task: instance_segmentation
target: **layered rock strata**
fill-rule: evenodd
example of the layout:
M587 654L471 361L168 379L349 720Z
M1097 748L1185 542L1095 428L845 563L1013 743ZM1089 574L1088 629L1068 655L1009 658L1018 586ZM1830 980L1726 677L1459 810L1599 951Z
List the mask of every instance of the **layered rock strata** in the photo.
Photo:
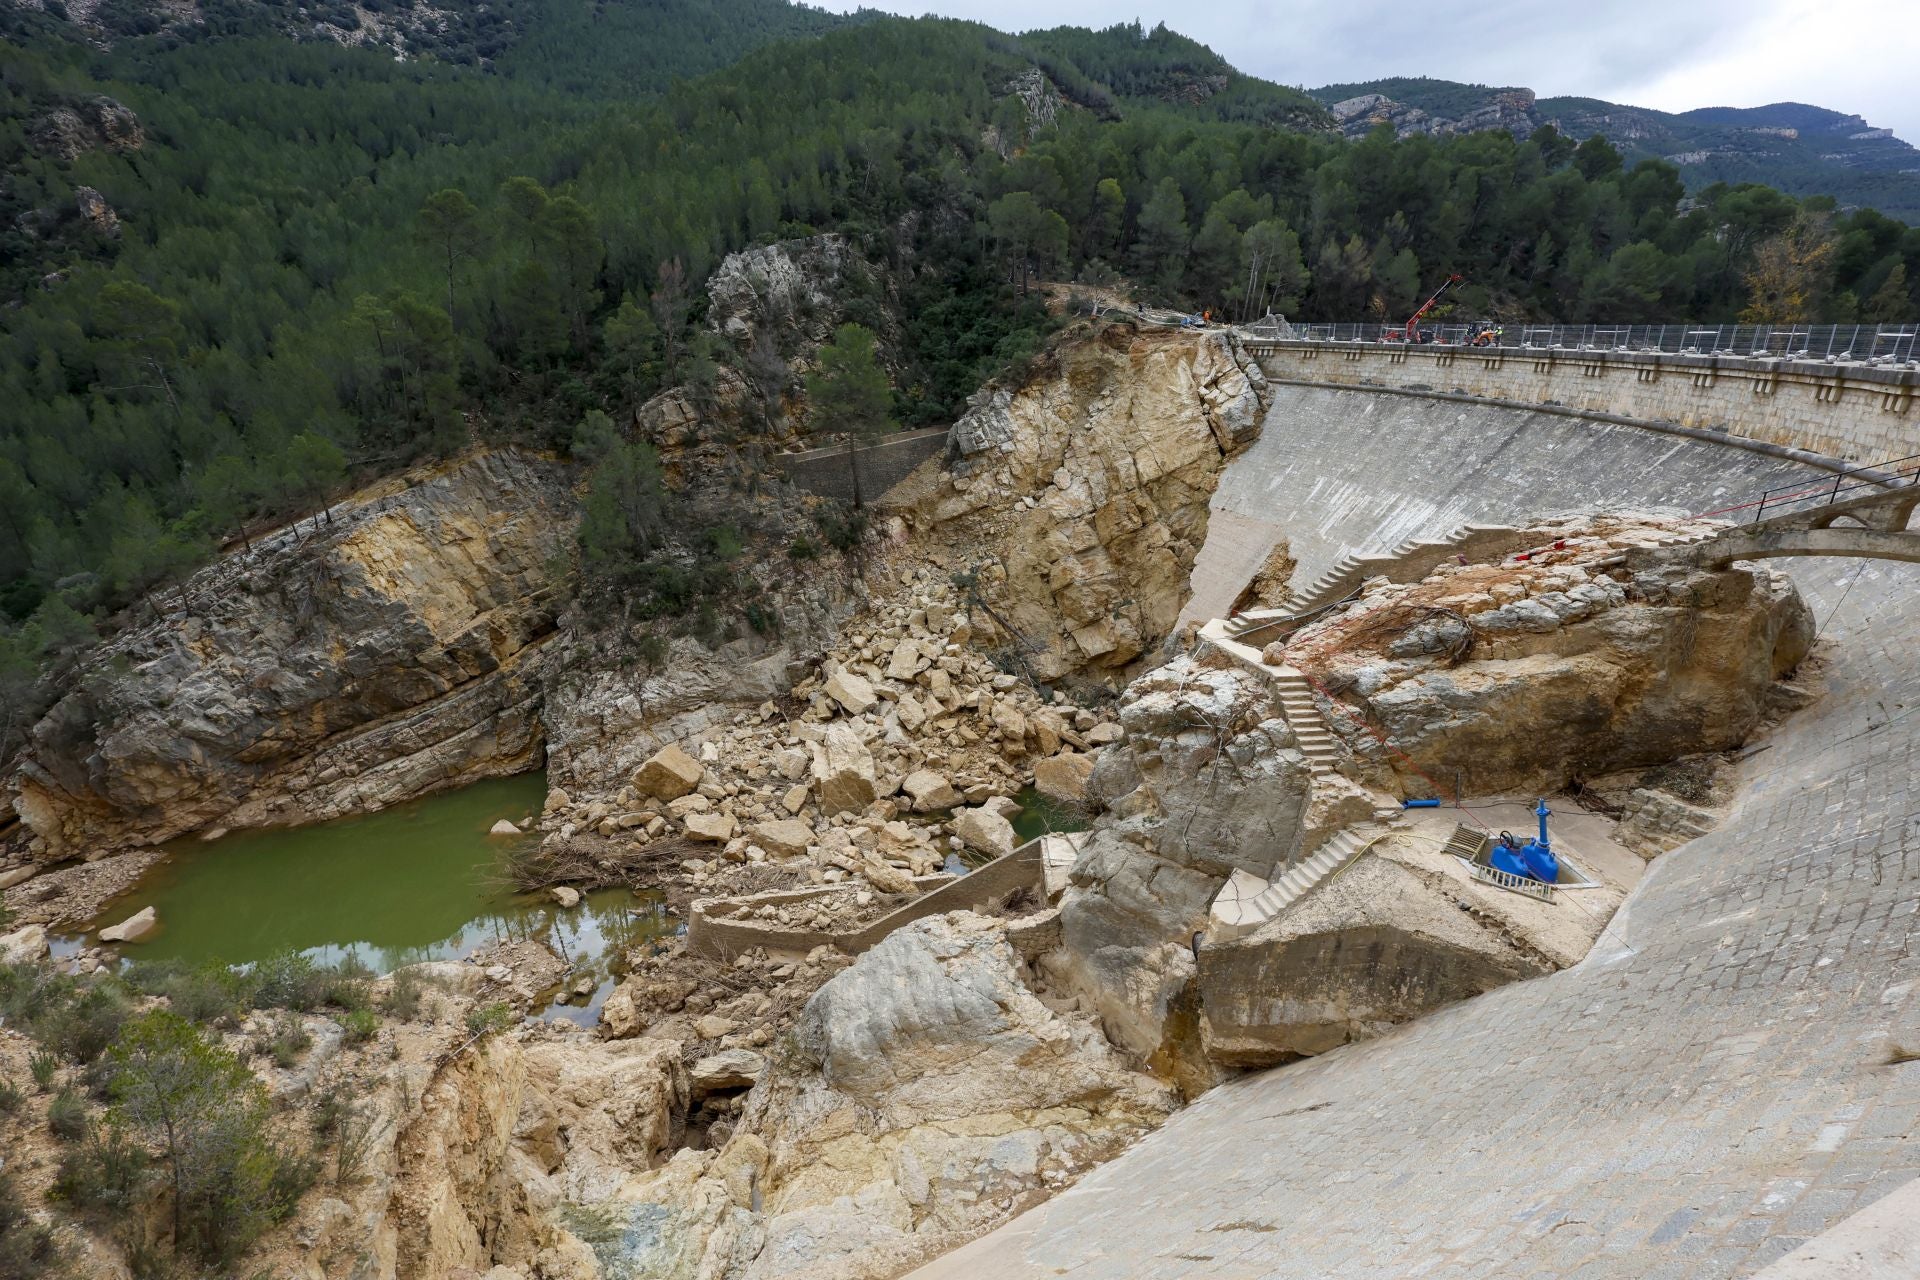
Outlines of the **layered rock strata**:
M1763 565L1706 572L1677 563L1630 574L1617 564L1624 550L1710 534L1713 527L1652 517L1580 518L1539 528L1542 550L1527 559L1444 567L1418 584L1375 583L1356 604L1301 631L1284 646L1285 657L1359 712L1328 714L1371 779L1393 794L1430 794L1435 778L1471 794L1558 789L1569 781L1739 745L1761 723L1774 682L1806 657L1813 635L1812 615L1785 575ZM1377 729L1404 757L1383 747Z
M900 504L916 539L950 548L969 562L973 589L983 605L976 620L979 643L1008 650L1044 681L1082 672L1102 676L1122 671L1172 631L1188 591L1192 563L1206 535L1208 505L1225 460L1259 433L1266 380L1227 335L1142 332L1118 324L1086 339L1059 344L1018 387L989 387L953 429L951 467L902 486Z
M6 786L34 857L52 861L158 842L194 829L306 822L369 810L465 782L539 767L544 739L538 715L543 645L554 629L558 579L572 531L572 504L564 469L527 453L479 452L365 491L321 518L275 532L190 578L163 619L126 631L92 655L65 694L36 726Z

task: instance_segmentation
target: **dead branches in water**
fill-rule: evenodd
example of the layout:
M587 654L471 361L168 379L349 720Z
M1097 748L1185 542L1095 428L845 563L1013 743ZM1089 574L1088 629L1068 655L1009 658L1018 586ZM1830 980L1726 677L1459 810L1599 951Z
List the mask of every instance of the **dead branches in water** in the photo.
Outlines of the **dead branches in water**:
M548 845L529 841L506 853L497 871L497 880L519 892L532 892L562 884L585 890L616 886L644 887L658 884L671 873L677 873L682 862L699 854L702 847L684 836L665 836L642 845L630 840L596 837L581 837Z

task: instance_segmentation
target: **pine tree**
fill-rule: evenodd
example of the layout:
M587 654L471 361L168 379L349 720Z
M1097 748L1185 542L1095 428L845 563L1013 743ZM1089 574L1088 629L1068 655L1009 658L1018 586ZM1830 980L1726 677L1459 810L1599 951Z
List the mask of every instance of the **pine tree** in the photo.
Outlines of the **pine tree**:
M827 431L844 433L855 508L864 506L859 463L859 450L875 445L891 426L891 401L886 375L875 354L875 334L858 324L848 324L838 327L833 341L818 351L818 371L806 379L814 422Z
M462 191L455 188L445 188L428 197L416 216L415 227L416 235L431 247L444 264L446 283L446 309L450 318L457 316L455 301L455 277L458 263L476 254L482 242L479 211Z

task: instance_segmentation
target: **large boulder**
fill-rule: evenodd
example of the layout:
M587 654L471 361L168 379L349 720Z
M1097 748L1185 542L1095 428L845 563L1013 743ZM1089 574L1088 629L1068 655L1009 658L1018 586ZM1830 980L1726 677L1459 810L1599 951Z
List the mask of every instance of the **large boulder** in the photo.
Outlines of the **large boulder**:
M50 942L44 925L30 924L0 937L0 963L12 965L22 964L45 957L50 952Z
M799 857L805 854L814 837L813 827L805 821L789 818L758 823L749 829L749 836L754 843L773 856L783 858Z
M877 797L877 775L873 756L853 728L843 723L836 723L826 729L820 742L812 744L811 769L815 795L823 811L829 815L866 809Z
M704 775L704 766L677 745L670 744L653 755L634 773L633 786L641 794L666 802L677 800L694 791Z
M1164 1085L1130 1069L1088 1020L1052 1012L1020 979L1021 963L996 921L964 912L921 920L896 931L816 992L800 1016L789 1052L771 1057L740 1118L737 1135L721 1153L685 1153L602 1208L621 1244L601 1252L608 1274L729 1276L745 1280L861 1280L896 1275L930 1254L956 1245L1129 1144L1164 1119L1174 1099Z
M1423 794L1429 777L1459 782L1469 794L1553 791L1572 779L1662 763L1683 755L1740 745L1765 717L1772 682L1806 655L1812 633L1812 615L1787 576L1762 565L1708 572L1678 561L1625 576L1601 563L1650 534L1667 533L1670 522L1604 517L1541 531L1570 547L1558 561L1502 567L1446 566L1418 583L1373 586L1357 603L1294 636L1288 652L1326 688L1339 689L1394 748L1371 733L1348 733L1348 743L1372 783L1393 794ZM1331 717L1336 731L1353 723L1348 717Z
M850 671L842 670L830 675L823 687L823 691L849 715L856 716L863 714L876 704L878 697L872 684L864 678Z
M766 1060L761 1054L748 1049L735 1048L698 1059L689 1070L689 1080L692 1098L697 1099L717 1091L746 1088L758 1081L766 1069Z
M992 809L983 806L960 810L952 820L952 831L969 847L980 853L997 858L1012 853L1016 845L1016 833L1007 818Z
M98 933L98 939L103 942L133 942L141 940L153 932L158 926L156 909L148 905L116 925L101 928Z
M1088 796L1088 783L1095 765L1094 757L1086 754L1068 751L1036 761L1034 768L1034 786L1040 794L1057 802L1070 805L1084 804Z
M1226 1067L1251 1068L1285 1062L1374 1036L1437 1008L1549 970L1538 951L1519 948L1505 930L1484 926L1457 901L1471 890L1435 891L1421 874L1387 858L1363 857L1333 882L1247 936L1228 942L1211 942L1200 951L1197 982L1202 1033L1208 1058Z
M954 808L962 803L962 797L945 775L926 769L911 772L902 783L902 791L910 798L914 811L922 813Z
M736 831L736 820L728 813L695 813L687 816L684 821L684 828L688 836L704 841L724 842L732 839Z
M1269 880L1299 852L1312 793L1311 776L1267 684L1250 671L1183 657L1130 685L1118 709L1125 739L1099 753L1088 789L1113 814L1092 831L1075 862L1060 910L1064 948L1049 962L1062 980L1090 1001L1119 1045L1145 1057L1157 1057L1192 1087L1211 1082L1200 1046L1184 1031L1197 997L1191 939L1205 928L1211 900L1235 869Z

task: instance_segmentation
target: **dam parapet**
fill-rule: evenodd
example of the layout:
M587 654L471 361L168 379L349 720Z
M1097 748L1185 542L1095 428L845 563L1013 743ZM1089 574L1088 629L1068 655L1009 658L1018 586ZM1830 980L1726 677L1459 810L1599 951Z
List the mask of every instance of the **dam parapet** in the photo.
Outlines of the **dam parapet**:
M1905 362L1829 361L1823 357L1722 352L1514 346L1491 347L1248 337L1245 344L1271 382L1337 386L1485 401L1634 425L1679 428L1852 462L1920 453L1920 417L1912 412L1920 371L1910 356Z

